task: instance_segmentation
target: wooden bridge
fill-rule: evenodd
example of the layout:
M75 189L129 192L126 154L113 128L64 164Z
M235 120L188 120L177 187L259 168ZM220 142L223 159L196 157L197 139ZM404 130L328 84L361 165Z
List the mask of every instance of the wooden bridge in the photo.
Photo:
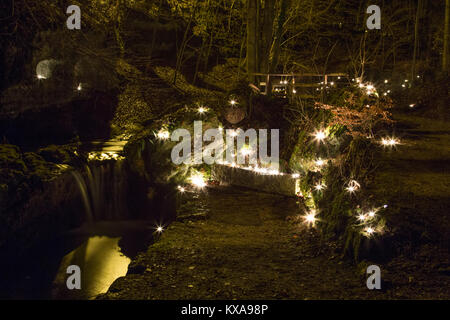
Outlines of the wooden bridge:
M257 85L251 84L250 85L253 89L261 94L273 94L273 95L286 98L296 96L302 98L313 98L322 91L335 87L346 85L349 83L348 75L344 73L331 73L327 74L311 73L270 74L259 73L252 73L251 75L255 77Z

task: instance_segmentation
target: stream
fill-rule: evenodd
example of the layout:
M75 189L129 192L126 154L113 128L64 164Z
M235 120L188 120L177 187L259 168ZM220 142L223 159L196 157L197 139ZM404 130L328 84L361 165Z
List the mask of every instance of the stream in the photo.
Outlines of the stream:
M139 251L145 250L151 242L155 226L152 222L152 213L140 218L133 217L127 208L127 190L128 180L120 161L108 161L103 164L86 166L85 172L73 171L73 178L82 196L84 224L79 227L62 233L55 229L55 234L43 237L48 239L34 245L19 256L9 256L0 263L0 298L7 299L94 299L99 295L106 292L113 282L127 273L129 264ZM106 141L93 141L83 145L84 150L96 152L109 152L120 153L127 141L110 140ZM67 268L72 265L79 266L81 271L81 289L68 290L66 282L71 273L67 274Z
M12 258L8 261L2 261L2 277L0 289L0 297L7 299L93 299L100 294L105 293L109 287L117 278L125 275L131 260L138 252L145 249L151 240L151 236L154 230L153 226L147 221L101 221L91 224L86 224L57 238L38 244L21 257ZM78 265L81 270L81 290L68 290L66 283L68 276L67 267L71 265Z

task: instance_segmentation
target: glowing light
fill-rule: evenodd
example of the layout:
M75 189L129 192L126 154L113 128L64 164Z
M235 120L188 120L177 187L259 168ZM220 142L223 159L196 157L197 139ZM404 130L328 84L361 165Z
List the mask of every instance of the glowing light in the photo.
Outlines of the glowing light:
M305 216L305 220L309 223L314 223L316 220L315 216L313 215L315 214L309 214Z
M303 217L305 224L312 226L314 226L317 220L316 216L316 212L315 211L311 211L313 212L308 213L305 215Z
M297 92L294 88L292 92L295 94Z
M368 214L369 217L374 217L375 215L375 211L369 211Z
M230 130L230 135L231 137L235 137L238 136L238 132L237 134L236 130Z
M254 171L258 173L263 173L263 168L261 168L257 166L255 166L253 170Z
M122 160L125 158L124 157L115 152L90 152L88 155L88 159L89 161L94 160L98 161L113 160Z
M325 163L325 161L319 158L319 159L316 160L315 163L318 167L319 165L319 167L324 165Z
M292 173L292 178L296 179L300 177L301 176L297 173L293 174Z
M244 145L241 150L242 151L240 151L243 156L247 156L252 154L253 152L249 145Z
M165 129L160 129L162 130L158 131L157 136L160 140L165 140L169 139L170 135L169 131Z
M373 234L375 231L373 228L369 227L368 226L365 230L365 231L369 236Z
M185 191L185 188L181 186L178 186L178 190L182 193L186 192Z
M324 131L320 130L321 131L318 131L314 133L315 139L316 140L320 142L326 138L326 133Z
M384 79L384 83L388 83L388 82L387 78L385 81Z
M77 88L78 91L81 91L82 89L82 84L80 83Z
M197 174L193 174L189 179L192 185L193 185L198 188L202 188L206 186L206 183L204 178L202 174L198 173Z
M406 87L405 84L402 84L402 87L405 88Z
M381 140L381 144L384 146L389 146L391 147L396 145L400 143L397 139L390 137L392 138L384 138Z
M165 229L161 226L158 226L156 229L156 230L158 233L162 233L164 230Z
M42 80L42 79L46 79L46 77L42 75L38 74L37 77L37 79Z
M367 218L366 217L364 214L360 214L358 217L358 220L363 221Z
M230 104L233 106L237 104L237 101L233 99L231 101L230 99Z
M409 81L406 79L403 81L406 83Z
M218 128L220 132L223 132L223 128L224 127L220 126Z
M414 108L415 106L415 104L410 104L409 106L410 108Z
M314 188L318 191L320 191L324 189L325 188L327 187L323 184L320 184L320 183L316 185L315 186Z
M199 107L197 111L198 111L198 113L202 114L208 111L208 108L203 107Z
M351 180L348 184L348 187L346 189L349 193L353 193L359 189L360 188L360 184L356 181L355 180Z

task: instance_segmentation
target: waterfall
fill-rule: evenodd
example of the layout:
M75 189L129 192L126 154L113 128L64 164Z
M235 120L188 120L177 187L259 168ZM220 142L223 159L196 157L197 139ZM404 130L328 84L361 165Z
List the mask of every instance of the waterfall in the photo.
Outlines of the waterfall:
M104 161L102 162L92 162L85 167L83 171L74 171L72 173L79 189L86 213L86 222L90 223L101 220L118 220L128 217L128 212L126 204L126 187L127 179L122 165L123 161Z
M92 223L93 221L93 217L91 203L88 193L88 191L84 178L80 172L78 171L72 171L72 175L73 175L79 188L82 198L85 210L86 210L86 217L87 223Z

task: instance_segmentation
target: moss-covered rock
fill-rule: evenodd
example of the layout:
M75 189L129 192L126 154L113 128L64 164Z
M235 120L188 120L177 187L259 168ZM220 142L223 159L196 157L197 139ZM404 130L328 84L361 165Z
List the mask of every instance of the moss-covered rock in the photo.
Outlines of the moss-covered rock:
M17 170L21 172L26 172L27 168L23 160L19 147L13 145L5 144L0 144L0 167L3 169L10 169Z
M52 163L48 162L41 156L35 153L29 152L23 154L23 158L26 164L29 169L29 174L30 178L34 181L38 181L47 180L56 174L55 173L56 165Z
M178 183L182 181L189 168L185 165L177 165L172 162L171 154L173 147L179 142L174 142L169 139L161 139L157 134L163 130L169 132L173 132L173 130L182 128L187 130L191 133L191 137L194 137L194 121L201 120L203 133L206 129L217 128L221 125L214 111L210 107L206 113L202 115L198 113L197 106L192 107L184 107L172 113L167 115L162 119L154 122L150 124L138 134L131 138L124 149L124 153L131 170L148 181L148 182L165 184L168 183Z
M45 147L38 150L37 154L47 161L60 164L70 164L75 157L75 153L76 148L71 145L52 145ZM34 158L35 160L38 158Z

